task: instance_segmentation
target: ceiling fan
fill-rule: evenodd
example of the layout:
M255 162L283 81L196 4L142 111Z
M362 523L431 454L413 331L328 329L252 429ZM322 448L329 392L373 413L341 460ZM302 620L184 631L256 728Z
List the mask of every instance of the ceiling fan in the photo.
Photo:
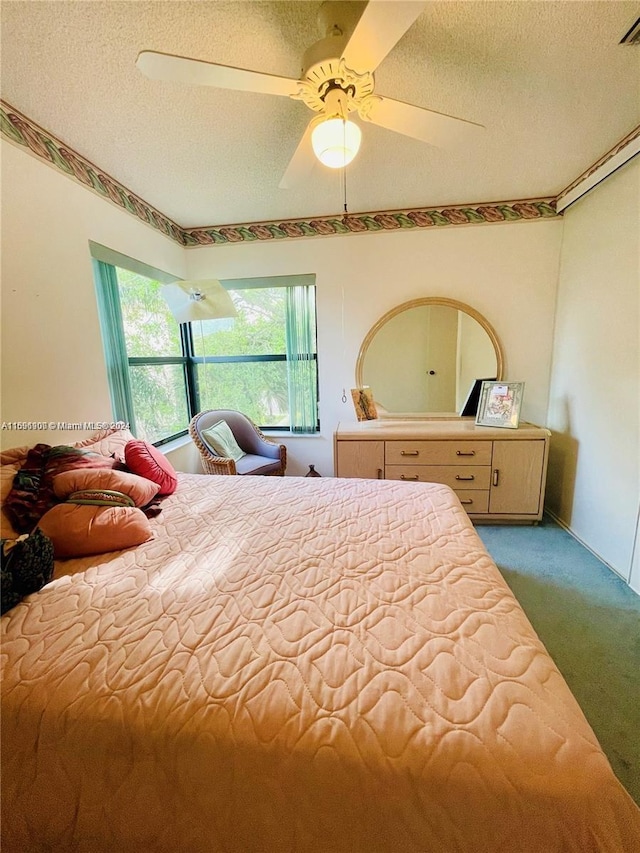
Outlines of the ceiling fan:
M482 125L375 94L374 71L419 16L428 3L418 0L369 0L360 15L362 3L329 1L320 6L319 22L324 38L312 45L304 54L301 79L297 79L146 50L139 54L135 65L148 78L290 97L304 103L318 115L311 119L290 161L279 186L285 190L303 179L313 165L312 150L325 165L337 168L345 167L358 152L361 136L361 129L349 116L356 111L360 118L391 130L437 146L443 146L461 141L483 129Z

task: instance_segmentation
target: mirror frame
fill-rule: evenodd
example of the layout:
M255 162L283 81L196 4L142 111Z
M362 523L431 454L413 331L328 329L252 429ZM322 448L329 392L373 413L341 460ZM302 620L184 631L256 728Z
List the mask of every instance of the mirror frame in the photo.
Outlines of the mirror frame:
M356 387L361 387L363 383L363 365L369 347L373 339L380 329L389 321L401 313L412 308L433 305L453 308L463 312L477 321L488 335L494 347L496 358L496 380L503 380L504 358L502 348L497 335L490 323L477 311L467 304L451 299L443 297L423 297L400 304L383 315L371 328L363 340L357 359L355 375Z

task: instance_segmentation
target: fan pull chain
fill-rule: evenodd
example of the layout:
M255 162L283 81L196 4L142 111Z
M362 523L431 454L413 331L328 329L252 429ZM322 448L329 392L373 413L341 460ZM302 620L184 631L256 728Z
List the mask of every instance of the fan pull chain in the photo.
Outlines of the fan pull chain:
M345 319L344 314L345 306L344 289L344 283L341 290L341 319L342 331L343 353L343 365L346 361ZM347 166L345 165L342 170L342 178L344 205L343 222L348 215L347 190ZM347 403L348 399L346 393L346 389L344 386L341 399L343 404ZM346 149L346 122L343 123L344 146Z
M347 191L347 166L345 165L342 170L343 193L344 201L344 211L343 218L347 218L348 214ZM346 120L343 119L343 148L346 149Z
M344 284L343 282L341 289L341 324L343 352L343 357L342 361L343 365L346 364L346 351L345 328L345 305ZM342 402L347 404L346 388L343 386ZM346 209L346 202L345 207Z
M344 216L346 217L348 214L347 191L347 168L345 165L343 172L344 202Z

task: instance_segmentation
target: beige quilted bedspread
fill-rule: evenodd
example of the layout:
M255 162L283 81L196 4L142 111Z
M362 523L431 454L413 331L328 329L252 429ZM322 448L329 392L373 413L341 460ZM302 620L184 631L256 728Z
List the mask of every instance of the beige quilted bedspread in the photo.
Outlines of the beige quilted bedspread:
M59 578L2 618L3 711L2 734L3 853L49 851L207 853L292 853L448 851L534 853L640 850L640 812L619 784L571 693L485 550L453 493L445 486L335 479L205 477L181 475L179 491L165 502L154 540L128 552L59 564Z

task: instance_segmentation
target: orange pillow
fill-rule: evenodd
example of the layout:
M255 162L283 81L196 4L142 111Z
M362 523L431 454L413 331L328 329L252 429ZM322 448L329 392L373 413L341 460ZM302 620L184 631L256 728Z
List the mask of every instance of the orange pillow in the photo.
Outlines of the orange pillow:
M158 494L162 496L171 494L176 490L178 482L175 469L164 455L152 445L144 441L135 440L127 443L125 450L125 463L128 469L134 473L153 481L159 485L160 489Z
M74 469L57 475L53 479L53 489L57 498L64 500L76 491L91 490L111 490L120 492L132 498L138 508L145 506L157 495L160 488L158 484L132 473L110 469Z
M117 551L139 545L153 537L150 524L142 510L134 507L110 507L64 503L55 506L44 514L37 525L43 533L53 541L55 559L64 559Z

